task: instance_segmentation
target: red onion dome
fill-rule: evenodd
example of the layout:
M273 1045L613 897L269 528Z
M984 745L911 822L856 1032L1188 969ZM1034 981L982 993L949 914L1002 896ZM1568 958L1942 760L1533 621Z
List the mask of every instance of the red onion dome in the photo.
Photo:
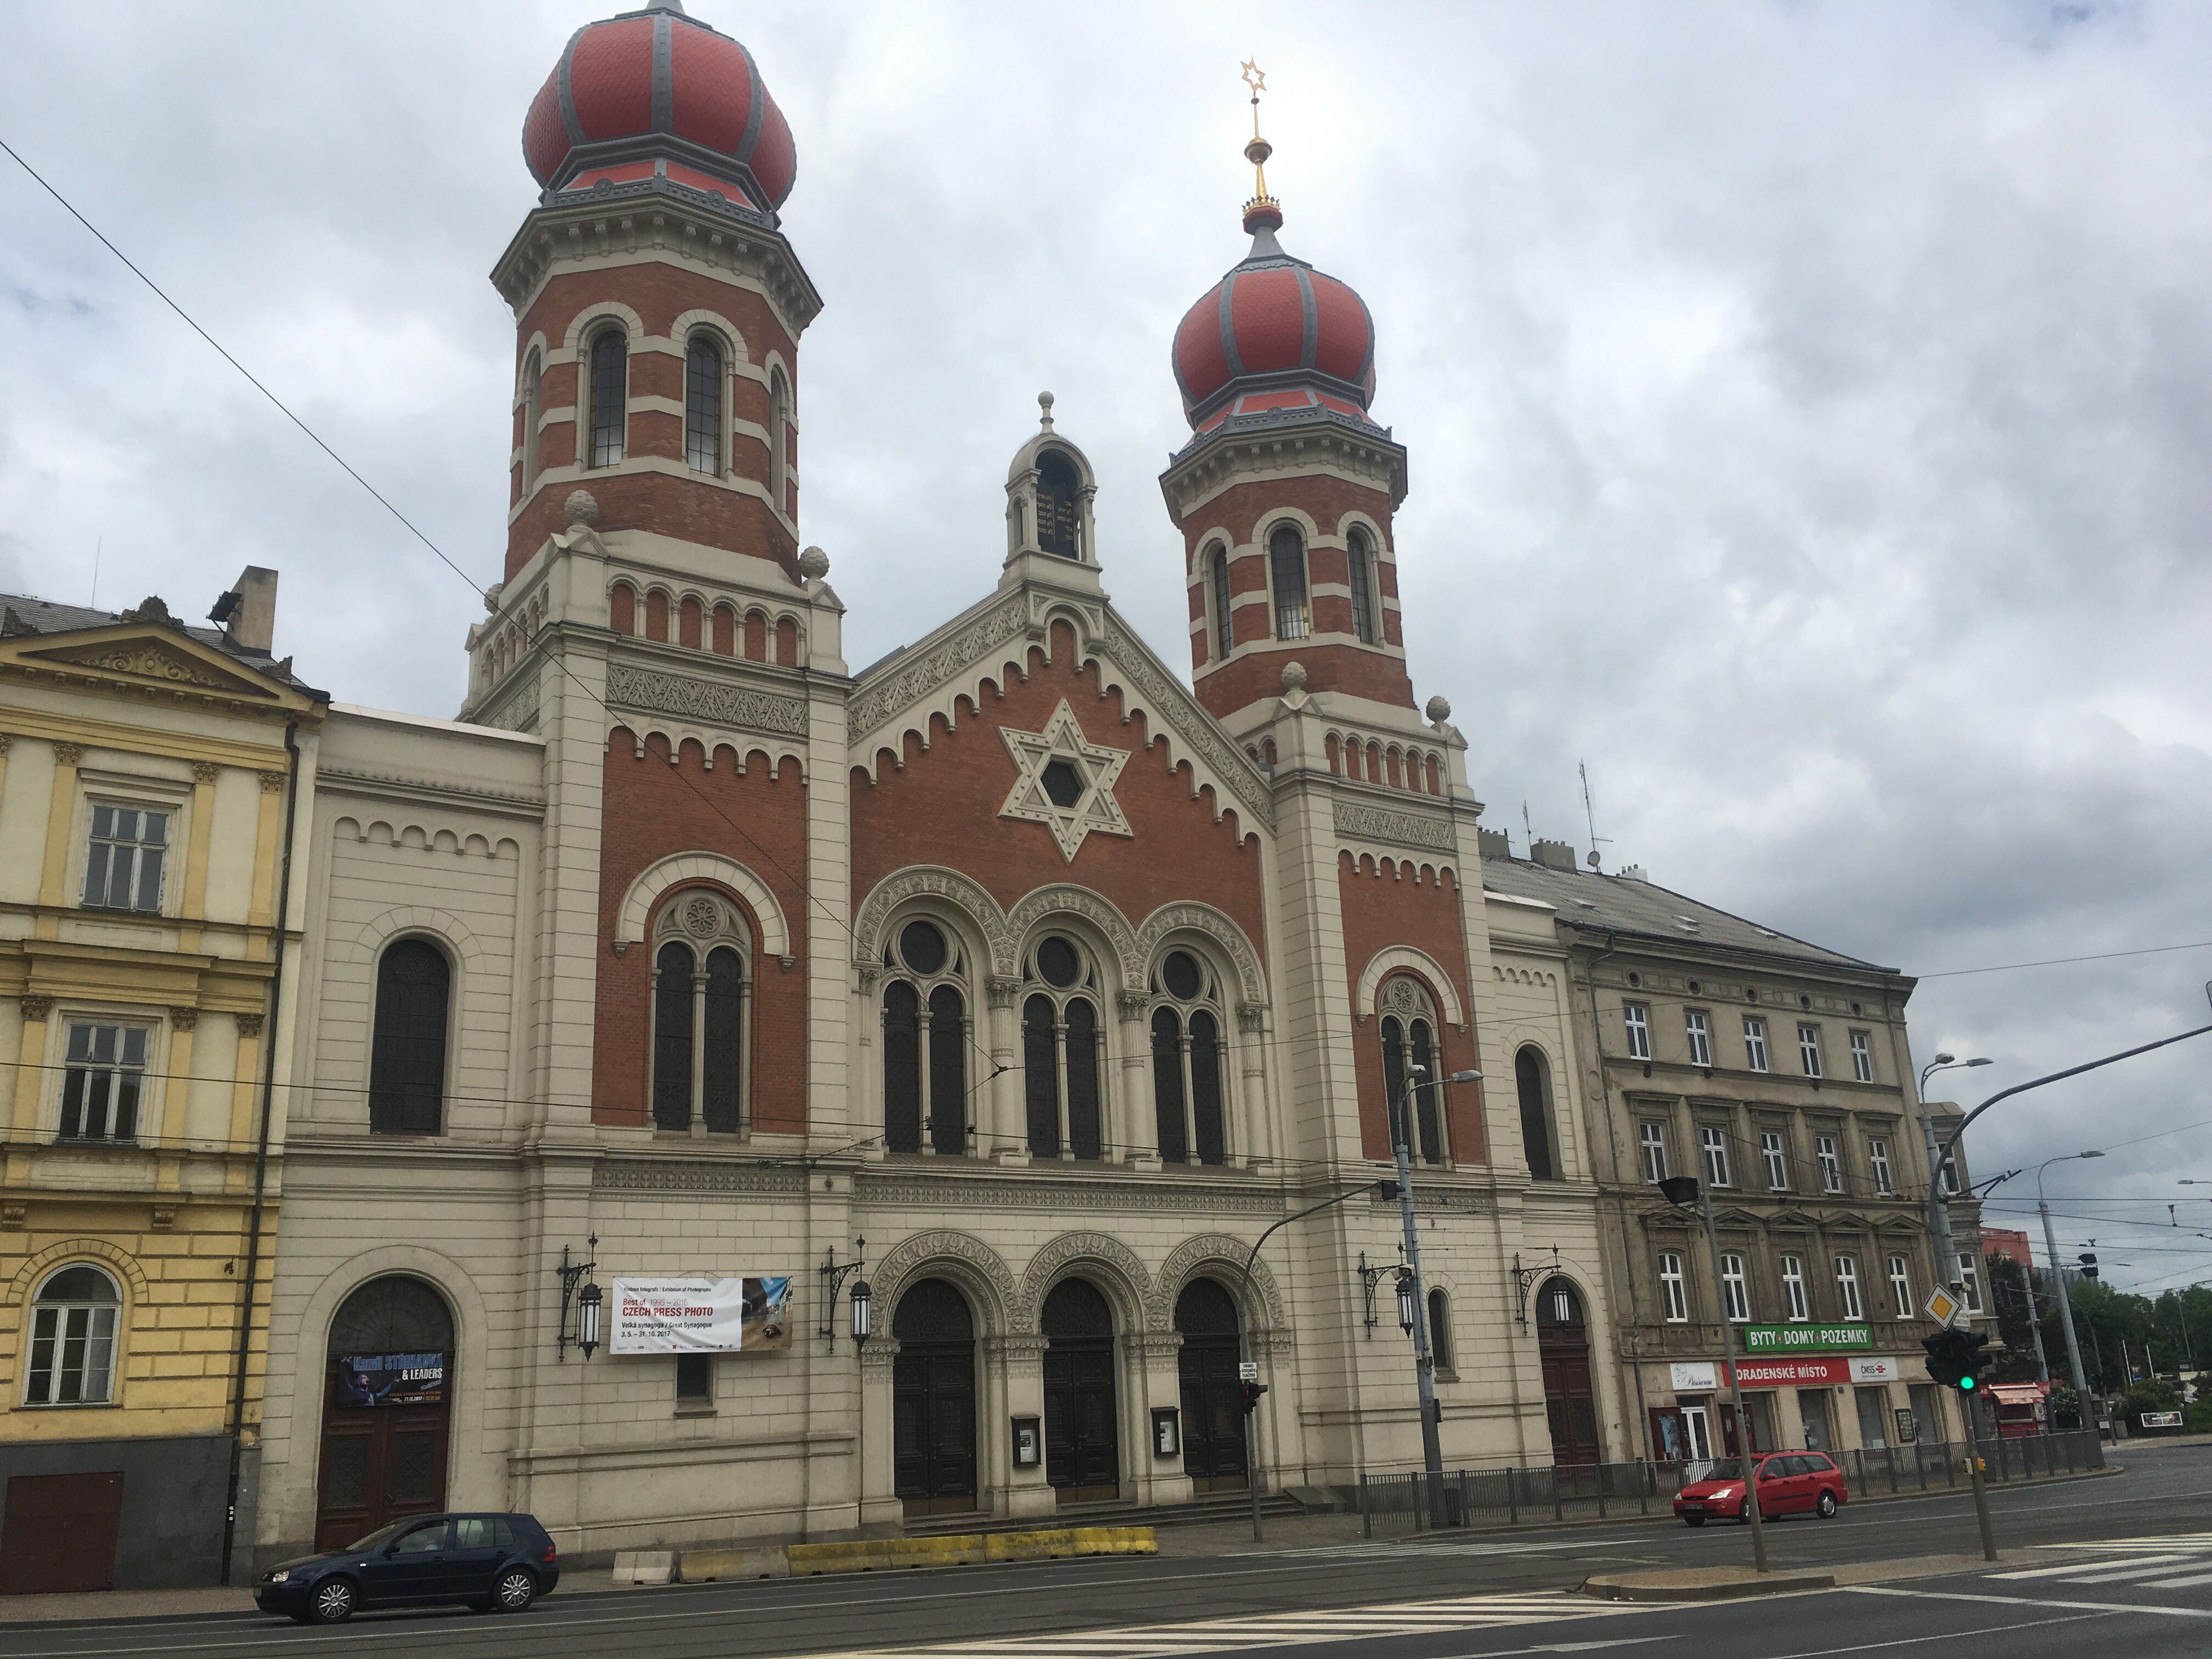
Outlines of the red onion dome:
M770 213L787 198L795 178L795 149L788 125L764 85L751 54L742 44L686 15L680 0L653 0L642 9L588 25L574 33L528 111L522 135L526 161L547 194L658 176L727 195L733 184L746 205Z
M1283 252L1273 234L1282 221L1279 207L1263 196L1247 204L1246 228L1254 233L1251 252L1187 313L1175 336L1171 359L1188 419L1195 431L1208 431L1233 416L1276 415L1326 410L1366 422L1374 388L1374 330L1368 309L1355 289Z

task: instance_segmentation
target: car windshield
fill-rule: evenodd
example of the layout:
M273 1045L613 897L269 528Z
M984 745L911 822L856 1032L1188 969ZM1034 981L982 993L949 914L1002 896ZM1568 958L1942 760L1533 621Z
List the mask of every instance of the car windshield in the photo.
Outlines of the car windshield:
M346 1547L349 1552L361 1552L372 1550L391 1540L408 1522L398 1522L387 1524Z

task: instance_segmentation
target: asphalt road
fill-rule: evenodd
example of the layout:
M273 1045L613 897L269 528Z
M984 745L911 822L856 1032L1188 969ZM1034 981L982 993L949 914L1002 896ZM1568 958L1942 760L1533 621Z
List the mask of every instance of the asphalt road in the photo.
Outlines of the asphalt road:
M2127 1473L2107 1480L2001 1489L1992 1494L2001 1548L2021 1559L1992 1569L1741 1603L1649 1608L1596 1602L1569 1593L1591 1572L1749 1562L1748 1535L1735 1526L1689 1529L1667 1521L1510 1534L1443 1534L1370 1544L1154 1559L1120 1559L692 1587L595 1596L553 1596L514 1620L441 1612L363 1615L345 1627L307 1630L253 1615L0 1627L0 1659L151 1656L423 1656L423 1659L722 1659L722 1656L855 1656L932 1649L931 1659L1133 1659L1228 1653L1325 1659L1490 1659L1546 1653L1601 1652L1636 1659L1723 1651L1747 1659L1826 1659L1844 1655L1937 1653L1973 1659L2154 1658L2212 1654L2212 1448L2129 1448ZM1978 1548L1970 1501L1965 1496L1848 1507L1835 1520L1790 1519L1766 1529L1777 1568L1968 1553Z

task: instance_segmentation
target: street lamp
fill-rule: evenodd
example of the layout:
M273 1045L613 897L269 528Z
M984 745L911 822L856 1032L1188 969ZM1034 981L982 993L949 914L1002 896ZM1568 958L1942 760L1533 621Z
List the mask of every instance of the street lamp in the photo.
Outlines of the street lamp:
M1421 1416L1425 1466L1429 1479L1431 1508L1441 1508L1443 1464L1434 1386L1434 1358L1423 1297L1419 1236L1411 1182L1410 1125L1414 1090L1425 1085L1427 1067L1411 1063L1396 1108L1393 1127L1401 1218L1407 1265L1406 1273L1399 1281L1401 1322L1409 1323L1416 1350L1417 1389ZM1478 1082L1484 1073L1474 1068L1450 1073L1443 1084Z
M1403 1331L1408 1338L1412 1336L1415 1322L1417 1298L1413 1274L1410 1270L1401 1267L1398 1273L1395 1285L1400 1321Z
M2058 1268L2051 1215L2044 1192L2045 1172L2052 1163L2100 1158L2106 1155L2100 1149L2048 1159L2037 1170L2039 1211L2045 1236L2047 1261L2054 1277L2054 1289L2058 1301L2077 1404L2077 1415L2087 1419L2090 1401L2074 1326L2070 1297ZM2047 1385L2049 1378L2040 1340L2039 1316L2030 1322L2035 1336L2039 1380Z
M1723 1303L1720 1309L1729 1396L1738 1431L1740 1467L1743 1475L1746 1515L1750 1524L1756 1572L1769 1571L1752 1448L1751 1422L1745 1410L1737 1370L1734 1329L1729 1308ZM1698 1212L1703 1219L1717 1295L1723 1283L1709 1193L1696 1176L1680 1176L1664 1178L1659 1184L1665 1198L1679 1210Z
M1920 1120L1928 1160L1930 1182L1929 1202L1931 1237L1937 1252L1937 1283L1948 1285L1956 1282L1956 1256L1943 1188L1943 1172L1934 1121L1926 1107L1925 1094L1928 1079L1940 1071L1984 1066L1994 1063L1989 1057L1974 1057L1961 1061L1948 1052L1939 1052L1920 1073L1917 1091L1920 1103Z
M854 1283L849 1293L850 1312L850 1334L856 1349L865 1346L872 1334L872 1288L865 1279Z

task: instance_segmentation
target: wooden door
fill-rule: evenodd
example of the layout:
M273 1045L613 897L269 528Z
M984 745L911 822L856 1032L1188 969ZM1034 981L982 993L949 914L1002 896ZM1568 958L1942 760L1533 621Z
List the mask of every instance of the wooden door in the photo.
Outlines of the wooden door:
M316 1548L339 1548L395 1519L440 1511L445 1507L449 1419L447 1403L355 1406L345 1403L338 1362L333 1359L327 1376L319 1483Z
M1543 1382L1555 1464L1587 1465L1602 1461L1587 1349L1547 1346L1540 1350Z
M1200 1485L1200 1492L1244 1486L1248 1478L1244 1422L1238 1366L1239 1346L1237 1337L1186 1335L1178 1357L1184 1469Z
M969 1512L977 1507L975 1364L973 1342L908 1343L904 1339L894 1362L894 1465L896 1490L908 1516Z
M125 1477L120 1472L10 1476L6 1486L4 1510L0 1510L0 1595L112 1589Z
M1054 1339L1043 1359L1047 1478L1064 1502L1108 1501L1118 1496L1118 1439L1113 1352L1110 1339Z

